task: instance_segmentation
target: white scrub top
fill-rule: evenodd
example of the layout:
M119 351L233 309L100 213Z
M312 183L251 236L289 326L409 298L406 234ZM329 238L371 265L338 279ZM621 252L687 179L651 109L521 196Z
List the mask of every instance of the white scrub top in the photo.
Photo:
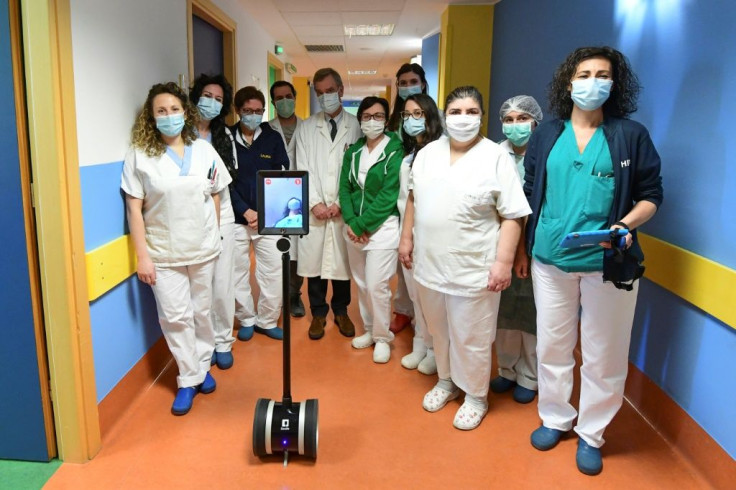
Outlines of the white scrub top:
M229 189L227 186L219 192L220 200L220 226L233 223L235 222L234 213L230 197ZM226 126L225 131L231 141L232 141L232 136L228 128ZM209 133L210 138L206 141L211 145L211 133ZM236 151L233 144L233 152ZM234 154L234 159L236 159L235 152Z
M400 188L397 203L401 221L403 222L409 191L409 179L412 163L415 157L414 152L405 156L402 162L400 170Z
M510 219L520 218L531 213L513 160L499 145L484 138L453 164L450 166L450 146L448 137L444 136L424 147L417 155L412 166L410 187L413 191L415 208L414 229L414 278L425 287L448 294L470 297L485 294L490 267L495 261L501 218Z
M175 267L202 263L215 257L220 253L221 243L212 196L226 188L231 178L223 162L212 146L200 138L187 148L191 158L185 158L182 167L167 153L152 158L142 151L132 148L127 153L124 164L121 187L124 192L135 198L143 200L143 213L148 251L154 264L167 267ZM212 179L213 168L217 172Z

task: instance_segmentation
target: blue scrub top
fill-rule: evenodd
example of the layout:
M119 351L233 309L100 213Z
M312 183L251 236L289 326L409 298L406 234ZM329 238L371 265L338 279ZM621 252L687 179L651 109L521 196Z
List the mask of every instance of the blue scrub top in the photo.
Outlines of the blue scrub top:
M546 264L553 265L566 272L580 272L601 271L603 267L603 247L597 246L568 249L558 246L563 237L571 232L605 229L613 202L615 185L611 155L602 127L598 127L582 153L579 152L571 122L567 120L563 131L550 152L547 162L547 178L544 198L536 231L535 242L532 254L534 258Z

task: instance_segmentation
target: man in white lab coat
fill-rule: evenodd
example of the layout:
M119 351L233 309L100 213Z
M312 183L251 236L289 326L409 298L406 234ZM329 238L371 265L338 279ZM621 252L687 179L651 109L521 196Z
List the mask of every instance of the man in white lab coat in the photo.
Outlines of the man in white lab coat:
M269 125L281 135L290 161L290 170L296 170L295 162L296 142L294 136L297 128L302 121L295 113L296 91L292 84L282 80L274 83L270 89L270 96L277 113L276 117L269 121ZM298 238L292 236L290 280L290 307L291 315L295 317L305 317L305 308L301 298L301 290L303 283L303 278L297 274L297 261L298 255L297 248Z
M324 335L327 313L331 307L340 333L348 337L354 336L354 325L347 315L347 308L350 302L350 275L346 245L343 235L344 222L341 213L338 195L339 189L339 179L344 153L362 134L357 118L343 110L341 100L344 90L340 75L332 68L322 68L314 74L313 83L322 111L313 115L298 126L294 138L296 142L296 169L309 171L309 203L306 207L309 211L309 234L298 240L298 275L308 278L308 293L312 318L308 336L315 341ZM332 281L332 297L329 307L326 301L328 280Z

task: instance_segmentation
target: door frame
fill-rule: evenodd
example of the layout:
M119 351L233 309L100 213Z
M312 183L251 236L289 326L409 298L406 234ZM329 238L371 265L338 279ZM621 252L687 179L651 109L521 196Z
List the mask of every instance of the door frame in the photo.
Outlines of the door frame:
M266 101L269 112L270 119L275 117L274 106L270 98L270 88L272 83L276 81L284 80L284 64L276 55L269 51L267 51L267 74L270 73L270 68L273 67L275 74L275 81L268 80L268 85L265 90L266 94Z

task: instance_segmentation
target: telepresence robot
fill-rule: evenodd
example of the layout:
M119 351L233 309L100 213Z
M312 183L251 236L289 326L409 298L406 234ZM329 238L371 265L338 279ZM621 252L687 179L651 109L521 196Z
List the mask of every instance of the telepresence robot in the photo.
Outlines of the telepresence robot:
M285 467L290 451L316 460L318 445L318 399L309 399L304 402L294 402L291 397L290 320L290 243L289 235L303 235L308 233L308 217L301 218L301 202L308 202L308 174L304 171L258 171L259 234L274 234L283 236L277 242L277 249L282 252L283 305L282 309L283 335L283 396L280 402L264 398L257 399L253 424L253 452L259 458L283 452ZM297 200L299 205L298 214L296 207Z

